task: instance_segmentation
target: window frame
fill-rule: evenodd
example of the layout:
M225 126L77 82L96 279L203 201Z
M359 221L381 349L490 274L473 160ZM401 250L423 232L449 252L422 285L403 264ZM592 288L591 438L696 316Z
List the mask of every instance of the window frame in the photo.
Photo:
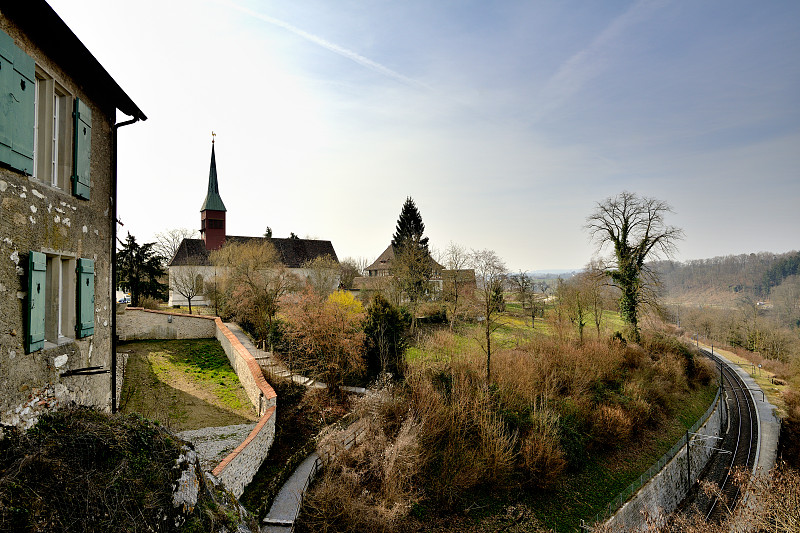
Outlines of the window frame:
M36 63L35 76L35 84L33 177L39 182L62 191L69 192L74 138L70 133L72 129L72 115L74 111L74 96L68 91L52 76Z

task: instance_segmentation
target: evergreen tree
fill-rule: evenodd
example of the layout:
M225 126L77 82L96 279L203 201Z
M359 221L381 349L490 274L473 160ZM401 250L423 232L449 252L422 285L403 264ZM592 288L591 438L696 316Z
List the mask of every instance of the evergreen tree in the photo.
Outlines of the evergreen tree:
M422 236L424 232L425 227L420 214L412 198L407 197L400 214L397 224L395 233L392 239L392 245L396 248L402 248L409 243L415 243L426 252L428 251L428 238Z
M404 372L404 356L407 346L405 336L405 331L411 321L399 310L378 293L372 300L367 310L367 315L364 327L364 332L366 336L366 349L367 371L370 379L376 378L383 372L391 373L395 379L402 379Z
M400 214L392 241L394 256L392 263L392 273L397 287L405 296L408 300L408 308L412 315L412 331L416 324L417 307L420 301L427 297L428 289L428 281L431 277L433 265L428 248L428 238L423 236L425 226L413 199L407 197Z
M139 307L141 297L151 297L162 300L166 298L168 287L157 279L166 274L162 266L165 259L154 251L155 242L138 245L133 236L128 233L126 241L117 254L117 285L131 293L131 306Z

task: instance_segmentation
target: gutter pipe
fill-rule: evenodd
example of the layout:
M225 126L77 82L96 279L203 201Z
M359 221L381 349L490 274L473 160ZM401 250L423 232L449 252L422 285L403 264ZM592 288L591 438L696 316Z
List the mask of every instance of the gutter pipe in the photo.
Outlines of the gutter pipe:
M113 125L113 134L111 196L111 273L111 292L112 300L111 333L111 412L116 413L118 408L117 403L117 337L116 288L117 272L116 257L117 235L117 133L119 128L132 124L141 120L139 116Z

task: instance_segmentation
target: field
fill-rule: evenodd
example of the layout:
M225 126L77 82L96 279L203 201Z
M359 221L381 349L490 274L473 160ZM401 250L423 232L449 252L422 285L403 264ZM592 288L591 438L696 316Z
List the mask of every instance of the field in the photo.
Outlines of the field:
M117 351L128 354L128 361L125 369L120 407L124 413L137 413L176 431L248 423L256 419L253 407L218 342L214 339L198 339L194 340L163 340L120 343Z

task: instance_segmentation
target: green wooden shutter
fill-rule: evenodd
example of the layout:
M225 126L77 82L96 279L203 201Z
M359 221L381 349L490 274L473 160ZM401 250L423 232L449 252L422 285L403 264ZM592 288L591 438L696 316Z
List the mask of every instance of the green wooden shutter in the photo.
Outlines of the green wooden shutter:
M76 97L74 113L73 172L72 180L73 186L73 194L78 197L88 200L90 197L90 166L91 144L91 109Z
M94 260L80 258L77 262L77 308L76 337L81 338L94 334L95 296Z
M33 251L29 252L28 268L28 287L26 304L27 316L25 344L26 354L41 349L44 345L45 334L46 278L46 257L43 253Z
M33 167L35 79L35 65L34 60L16 46L10 36L0 30L0 160L13 168L28 174L32 173Z

